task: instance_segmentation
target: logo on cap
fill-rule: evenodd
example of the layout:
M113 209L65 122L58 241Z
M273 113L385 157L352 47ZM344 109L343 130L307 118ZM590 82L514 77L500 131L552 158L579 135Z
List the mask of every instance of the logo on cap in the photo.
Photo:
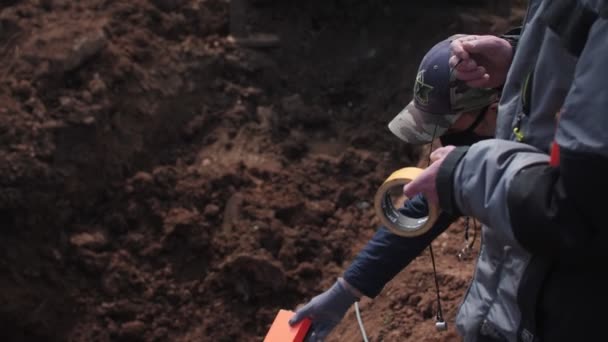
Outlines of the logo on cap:
M424 83L424 76L425 70L421 70L417 75L414 88L414 96L415 100L424 105L428 105L428 99L429 93L433 90L433 86Z

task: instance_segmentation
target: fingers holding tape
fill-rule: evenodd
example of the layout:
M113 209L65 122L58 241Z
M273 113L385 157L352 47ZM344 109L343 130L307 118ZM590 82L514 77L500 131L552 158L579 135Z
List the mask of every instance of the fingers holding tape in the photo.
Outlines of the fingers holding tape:
M391 174L380 187L376 194L374 203L376 213L385 227L395 234L406 237L413 237L421 235L429 231L433 226L438 216L438 210L435 206L429 205L429 209L428 216L420 218L412 217L403 214L399 209L407 199L403 195L402 187L417 177L423 170L419 168L410 167L398 170Z

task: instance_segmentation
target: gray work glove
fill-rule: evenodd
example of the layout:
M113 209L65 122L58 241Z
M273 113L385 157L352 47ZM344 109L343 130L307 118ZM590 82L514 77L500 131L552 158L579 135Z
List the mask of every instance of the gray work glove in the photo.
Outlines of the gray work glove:
M358 299L343 283L343 279L339 279L333 286L326 291L314 297L304 306L296 311L295 315L290 319L289 324L292 325L296 324L305 318L311 319L311 325L307 336L306 342L318 342L323 341L328 334L333 330L342 319L347 311Z

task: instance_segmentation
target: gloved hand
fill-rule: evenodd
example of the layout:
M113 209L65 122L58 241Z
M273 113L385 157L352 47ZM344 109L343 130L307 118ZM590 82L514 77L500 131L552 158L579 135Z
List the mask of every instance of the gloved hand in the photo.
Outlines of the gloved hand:
M304 306L296 311L295 315L290 319L289 324L292 325L296 324L305 318L311 319L311 325L306 342L321 342L334 329L344 316L346 312L358 299L342 282L345 280L338 279L334 285L326 291L314 297Z

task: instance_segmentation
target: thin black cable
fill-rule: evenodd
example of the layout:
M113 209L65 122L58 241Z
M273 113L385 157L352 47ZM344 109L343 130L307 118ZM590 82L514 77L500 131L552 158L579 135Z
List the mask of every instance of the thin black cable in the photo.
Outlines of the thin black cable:
M433 268L433 273L436 291L438 309L437 311L436 320L440 322L444 322L440 296L439 284L436 269L436 265L433 251L432 246L432 241L429 245L429 249ZM431 165L431 155L433 150L432 145L436 137L437 125L435 125L431 142L431 146L429 150L428 160L427 167ZM453 73L458 65L464 60L460 59L453 68L450 68L450 82L453 77Z
M439 284L437 275L436 271L436 267L432 245L429 245L429 249L432 262L434 279L435 283L438 308L438 309L436 317L436 320L442 322L444 321L443 316L440 297Z
M435 284L437 300L438 309L437 311L436 320L442 322L444 321L441 303L439 285L436 269L436 265L432 245L432 241L429 245L429 249L432 263L434 280ZM428 158L427 167L431 165L431 155L433 150L432 145L435 139L437 129L437 125L435 125L431 142L431 146L430 146Z

